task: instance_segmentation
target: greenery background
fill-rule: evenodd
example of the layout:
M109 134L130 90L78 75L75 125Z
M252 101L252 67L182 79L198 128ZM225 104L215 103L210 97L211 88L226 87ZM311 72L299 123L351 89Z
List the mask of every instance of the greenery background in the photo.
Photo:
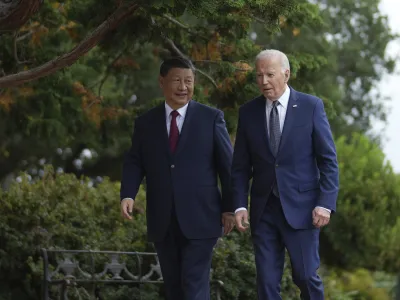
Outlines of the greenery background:
M127 21L109 32L97 46L71 66L53 74L22 85L0 89L0 179L2 186L0 197L0 299L39 299L41 264L38 250L43 246L70 249L132 250L148 250L152 247L145 241L144 186L138 198L139 206L134 223L124 222L119 215L118 192L123 154L129 146L134 117L163 100L157 86L158 67L163 58L172 55L185 55L192 59L198 69L195 100L223 109L234 142L238 107L258 94L253 73L254 57L262 48L277 48L288 54L292 69L291 85L298 90L314 94L323 99L336 141L340 166L340 190L337 213L321 235L322 274L327 292L326 299L391 299L396 275L400 270L400 178L385 159L380 147L380 136L370 134L371 124L377 120L385 120L386 102L375 89L382 76L394 71L395 59L385 56L386 44L398 37L392 34L385 17L378 10L379 0L273 0L199 1L159 0L148 2L137 1L138 7ZM17 31L0 34L0 73L7 75L34 68L70 50L120 6L136 1L48 0L42 4L38 13ZM255 299L255 267L249 235L235 233L220 241L213 260L213 278L225 282L223 299ZM291 283L288 263L282 287L284 299L298 299L297 290ZM150 287L143 292L150 299L157 299L158 287ZM127 292L122 289L106 299L126 299ZM45 170L45 165L52 165L51 170Z

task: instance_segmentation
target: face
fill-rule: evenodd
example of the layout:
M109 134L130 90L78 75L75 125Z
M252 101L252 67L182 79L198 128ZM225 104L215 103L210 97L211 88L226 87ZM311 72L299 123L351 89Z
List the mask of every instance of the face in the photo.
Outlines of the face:
M279 57L269 57L267 58L260 58L256 63L257 84L262 94L268 99L274 101L280 98L284 92L288 81L290 76L290 70L285 70L283 73L281 61Z
M188 101L192 99L194 88L194 72L190 69L176 68L172 68L165 77L160 76L159 80L160 86L162 90L167 103L173 110L178 109L182 107L188 103Z

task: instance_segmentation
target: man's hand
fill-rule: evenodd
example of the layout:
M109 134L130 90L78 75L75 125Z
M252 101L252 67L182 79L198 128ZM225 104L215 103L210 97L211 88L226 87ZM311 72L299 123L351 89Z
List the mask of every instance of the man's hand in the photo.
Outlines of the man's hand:
M234 214L229 212L226 212L222 214L222 222L224 229L224 235L226 235L230 233L234 227L235 225L235 218Z
M134 202L134 200L130 199L123 199L121 202L121 214L124 219L127 219L132 220L132 216L130 214L132 213Z
M245 232L249 226L248 218L248 214L247 210L241 210L237 212L236 211L235 217L236 225L237 229L241 232Z
M319 207L316 207L313 211L312 215L313 217L313 224L316 228L320 228L328 224L330 220L330 215L329 211Z

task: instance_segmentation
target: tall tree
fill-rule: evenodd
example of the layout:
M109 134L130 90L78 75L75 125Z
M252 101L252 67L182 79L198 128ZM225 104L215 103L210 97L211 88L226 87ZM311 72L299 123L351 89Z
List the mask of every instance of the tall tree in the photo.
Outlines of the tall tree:
M301 15L299 20L299 14L281 19L281 34L272 36L263 32L261 28L255 28L258 37L255 42L271 47L275 47L294 55L304 52L303 63L314 67L299 69L296 62L292 62L294 69L299 71L292 82L294 86L304 91L316 94L324 99L331 109L331 124L337 136L344 134L350 136L352 131L368 132L374 120L380 120L385 121L386 117L385 101L377 87L384 74L393 72L395 64L395 58L386 56L385 52L388 43L397 37L390 29L387 18L379 10L379 0L315 0L319 8L317 12L323 20L322 25L302 22ZM306 0L299 5L310 3ZM317 54L319 59L315 60Z
M2 124L0 131L0 178L20 168L25 168L42 157L54 163L58 161L65 170L80 173L72 163L85 148L96 149L97 156L92 165L87 165L83 171L88 175L107 174L117 179L123 150L127 148L131 131L132 118L143 106L151 105L158 96L156 82L159 60L170 55L190 56L198 65L198 82L197 97L201 102L205 95L219 88L226 73L219 73L217 66L223 65L229 67L232 75L236 70L247 71L233 65L233 58L254 48L248 36L249 29L254 19L262 20L266 30L275 31L279 16L297 11L293 0L260 2L256 0L224 1L101 1L87 0L58 2L53 0L43 2L38 12L19 1L14 0L2 14L5 18L0 19L0 29L9 31L1 35L0 94L0 117ZM32 12L32 17L24 24L25 17L18 19L24 8L29 9L24 16Z
M310 1L277 0L261 2L256 0L186 1L104 1L84 0L59 2L54 0L44 1L38 11L32 0L28 6L21 6L21 1L13 0L0 18L0 30L8 29L0 37L0 94L0 179L17 170L32 167L42 157L69 172L90 175L108 175L115 179L119 178L122 153L129 145L133 116L157 102L160 96L156 80L159 62L163 57L173 55L187 56L195 62L197 70L196 100L224 108L229 130L234 133L238 106L258 94L254 82L253 62L255 54L263 48L277 48L289 54L293 72L292 84L303 91L313 93L324 98L336 135L345 134L355 129L365 131L369 129L371 116L384 117L382 103L371 96L371 91L383 73L392 70L393 61L384 57L384 51L389 40L393 38L385 18L379 14L376 0L338 1ZM80 169L74 164L85 148L93 149L96 155ZM354 10L365 25L359 27L350 16ZM350 32L353 39L339 38ZM359 89L355 89L357 82L363 83ZM341 22L334 22L339 13ZM28 21L22 15L32 16ZM29 9L22 14L23 7ZM360 53L368 53L364 58Z

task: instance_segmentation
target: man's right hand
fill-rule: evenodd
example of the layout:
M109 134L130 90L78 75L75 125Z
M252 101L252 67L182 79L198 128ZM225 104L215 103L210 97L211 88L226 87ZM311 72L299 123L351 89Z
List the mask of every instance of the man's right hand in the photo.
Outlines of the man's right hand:
M132 220L132 216L129 214L131 214L133 210L134 200L132 199L123 199L121 202L121 213L123 218L126 219Z
M237 229L242 232L245 232L249 226L248 217L248 211L246 210L240 210L235 213L235 220Z

